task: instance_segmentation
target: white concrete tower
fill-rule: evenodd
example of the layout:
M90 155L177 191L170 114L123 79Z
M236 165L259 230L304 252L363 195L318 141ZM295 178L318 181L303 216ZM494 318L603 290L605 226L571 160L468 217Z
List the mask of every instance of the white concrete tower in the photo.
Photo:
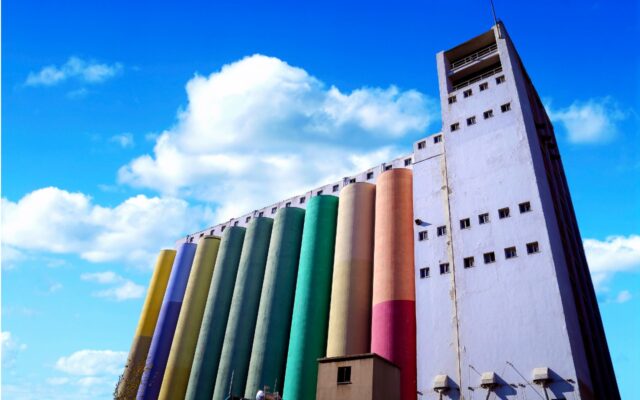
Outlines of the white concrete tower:
M442 132L414 143L414 191L417 331L418 399L485 399L489 395L502 399L620 399L596 299L552 126L504 26L499 23L490 30L450 50L438 53L437 60L443 126Z

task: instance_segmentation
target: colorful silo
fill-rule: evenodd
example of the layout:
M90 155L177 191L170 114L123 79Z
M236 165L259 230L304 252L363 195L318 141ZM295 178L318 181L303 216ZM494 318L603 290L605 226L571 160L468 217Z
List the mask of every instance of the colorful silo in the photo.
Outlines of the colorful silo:
M375 239L374 262L371 343L371 351L385 358L400 367L401 375L401 399L416 398L416 334L413 224L413 210L412 171L408 169L394 169L385 172L378 177L376 191Z
M305 212L302 208L286 207L278 210L274 220L265 272L260 299L260 304L257 319L244 397L251 399L255 398L257 391L269 386L271 390L281 392L285 372L287 351L301 243Z
M123 375L118 384L116 400L131 400L135 399L144 369L146 360L169 279L176 252L173 250L163 250L159 253L147 293L133 341Z
M230 307L245 235L245 228L232 226L225 229L223 233L209 290L190 376L185 399L192 400L211 400L213 393Z
M348 185L341 190L338 211L330 309L326 357L369 353L370 347L373 261L375 197L376 187L368 183L359 182Z
M156 326L151 343L139 389L136 398L142 400L154 399L158 397L178 319L194 256L196 249L196 245L192 243L183 243L178 248Z
M315 399L317 379L317 359L325 356L326 350L334 250L338 204L338 197L325 195L312 198L307 205L303 231L291 326L283 394L284 400Z
M233 294L216 381L213 400L224 400L231 393L239 397L244 393L256 321L273 222L271 218L259 217L251 221L248 227L243 247Z
M199 240L186 290L171 349L159 396L159 399L168 400L184 398L189 378L208 293L220 244L220 238L206 235Z

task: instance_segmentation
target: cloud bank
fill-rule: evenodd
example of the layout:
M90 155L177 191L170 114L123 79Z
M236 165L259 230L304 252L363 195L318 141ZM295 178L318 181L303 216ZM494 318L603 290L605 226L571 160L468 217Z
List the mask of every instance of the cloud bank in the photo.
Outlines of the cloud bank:
M573 103L568 107L561 109L553 109L551 105L547 105L547 111L551 120L555 123L559 123L566 131L570 142L578 144L589 144L605 142L610 140L616 136L619 132L618 123L628 116L613 99L607 97L600 99L590 99L586 101L577 101Z
M427 128L439 117L435 101L414 90L403 91L394 86L387 88L360 88L347 93L333 86L329 87L300 68L294 67L277 58L255 55L227 65L207 77L197 75L187 83L188 106L179 112L176 124L156 137L153 154L142 155L120 169L118 181L136 187L149 188L170 196L185 196L219 204L218 219L227 219L289 195L310 189L314 186L369 167L410 150L406 144L399 148L395 144L402 138L423 136Z
M114 207L105 207L93 203L91 197L81 193L72 193L52 186L31 192L16 202L2 198L2 228L3 246L10 249L11 258L17 258L16 252L45 252L61 254L77 254L82 258L91 262L124 261L144 268L149 267L161 246L173 247L175 240L184 234L195 230L211 221L211 211L207 208L190 206L186 201L173 198L147 197L143 195L132 197Z

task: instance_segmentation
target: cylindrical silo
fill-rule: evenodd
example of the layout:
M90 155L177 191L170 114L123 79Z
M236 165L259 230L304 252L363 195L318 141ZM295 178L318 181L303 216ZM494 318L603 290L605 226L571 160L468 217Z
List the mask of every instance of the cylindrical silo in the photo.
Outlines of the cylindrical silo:
M332 274L338 204L338 198L329 194L312 198L307 205L301 247L291 326L283 394L285 400L307 399L311 400L315 399L317 382L317 359L325 356L326 349Z
M282 392L291 319L297 274L305 211L300 208L289 207L279 209L275 216L260 299L260 304L258 312L244 397L250 399L255 398L257 391L269 386L272 391Z
M216 381L213 398L215 400L224 400L229 395L230 389L233 395L242 396L245 388L248 368L262 286L273 222L271 218L257 217L248 226L243 247L233 294Z
M401 377L401 399L416 398L416 332L413 230L412 171L408 169L394 169L381 174L377 180L376 197L374 268L372 312L371 351L387 359L400 367Z
M192 400L211 400L218 368L236 277L245 235L245 228L230 226L223 233L209 290L193 362L185 399Z
M183 243L178 248L166 291L151 344L137 396L141 400L156 399L158 396L176 327L196 248L194 243Z
M186 391L191 369L208 293L220 244L220 238L206 235L199 240L185 294L182 307L176 328L160 392L159 399L167 400L180 399L184 398Z
M147 356L169 278L176 253L174 250L163 250L159 253L147 293L124 372L118 386L116 400L131 400L135 399L143 372Z
M329 319L327 349L327 357L341 356L368 353L370 348L373 257L375 197L376 187L371 184L359 182L348 185L341 191L338 212L330 310Z

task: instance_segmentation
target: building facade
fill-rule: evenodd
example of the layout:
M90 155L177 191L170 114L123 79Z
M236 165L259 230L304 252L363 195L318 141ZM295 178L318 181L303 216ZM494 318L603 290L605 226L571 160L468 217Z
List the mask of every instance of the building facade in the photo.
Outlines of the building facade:
M287 275L288 288L278 287L284 280L266 280L261 290L251 289L256 312L238 314L249 327L261 326L258 336L246 335L243 353L247 359L228 361L243 364L242 374L252 377L248 387L233 387L247 378L228 366L220 394L250 397L257 387L283 388L285 400L312 397L319 388L337 387L331 372L318 375L317 358L338 357L342 368L362 354L377 353L400 370L401 399L482 399L493 394L502 399L536 398L561 399L616 399L620 398L602 323L552 125L502 22L486 32L436 56L442 115L442 131L414 142L413 153L192 234L177 243L196 243L208 236L222 237L222 248L231 229L247 228L249 232L292 207L307 210L303 230L268 232L256 239L270 245L259 262L252 262L250 276L265 276L300 265L300 275ZM265 360L286 358L286 341L291 349L280 370L268 371L247 357L257 342ZM214 306L220 316L239 307L228 293L226 303L206 304L204 323L228 323L209 319ZM203 379L201 367L194 360L186 398L201 398L193 385L194 376ZM235 271L252 249L246 241L232 263ZM263 330L272 315L290 315L291 320L269 325L278 335ZM217 352L236 344L230 336L216 339ZM215 344L201 338L194 353L202 354ZM280 243L295 234L297 239L283 257ZM314 296L313 277L322 275L322 295ZM307 329L323 332L306 344ZM275 293L296 293L274 303ZM219 258L214 265L228 268L229 260ZM235 291L245 290L243 281L235 281ZM326 202L327 196L338 196L338 202ZM279 345L266 342L277 335ZM275 347L285 354L268 354ZM270 310L258 317L257 308ZM255 377L270 375L268 382ZM351 322L365 318L369 324ZM217 363L206 371L218 370ZM290 352L295 342L295 358ZM313 320L306 317L313 309Z

